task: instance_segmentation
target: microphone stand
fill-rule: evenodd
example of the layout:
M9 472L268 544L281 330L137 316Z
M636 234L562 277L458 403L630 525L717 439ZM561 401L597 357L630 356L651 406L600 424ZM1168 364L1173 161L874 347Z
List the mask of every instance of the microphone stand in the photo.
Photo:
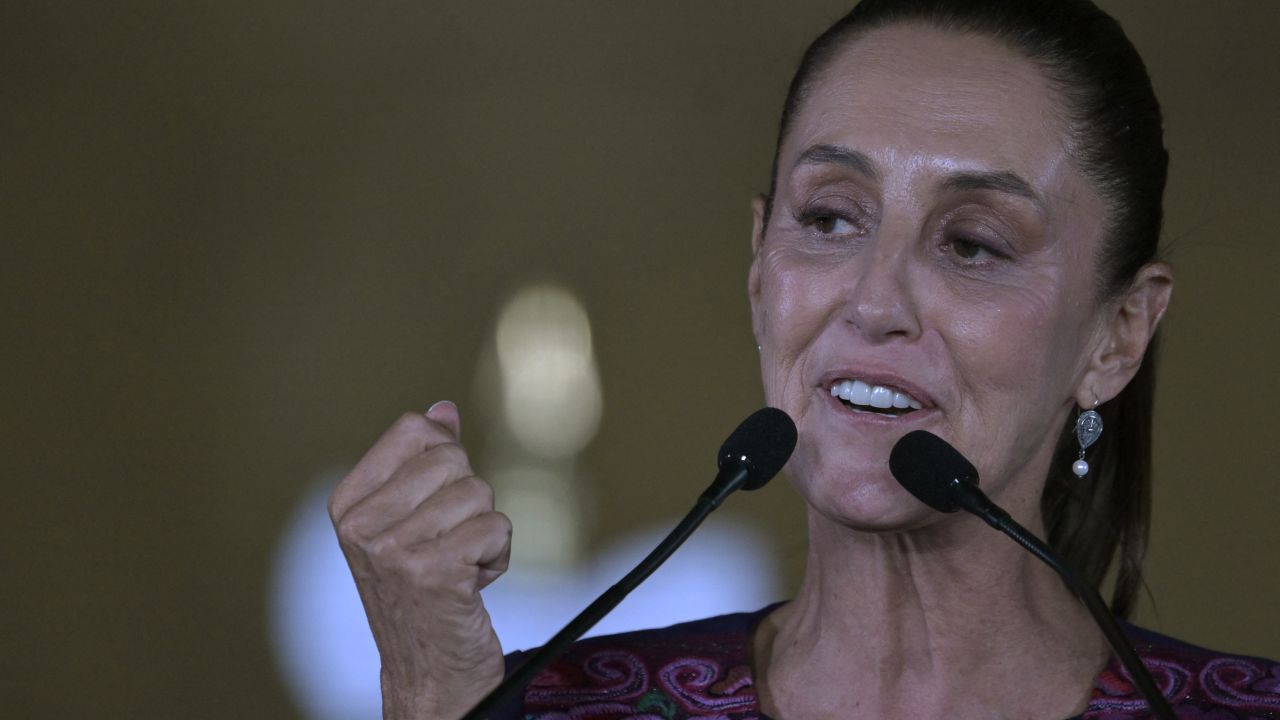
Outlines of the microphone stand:
M463 720L484 720L506 700L511 693L523 689L540 672L614 608L636 587L654 572L731 493L740 488L749 477L749 469L742 462L728 462L712 483L702 494L695 505L658 546L626 575L602 594L567 624L464 716Z
M991 526L1007 535L1057 572L1086 607L1130 675L1136 687L1144 697L1159 720L1177 720L1175 715L1144 665L1128 641L1116 620L1094 588L1081 580L1076 573L1066 566L1045 543L1018 523L1005 511L994 504L976 486L957 478L950 481L957 491L953 497L960 507L981 518Z

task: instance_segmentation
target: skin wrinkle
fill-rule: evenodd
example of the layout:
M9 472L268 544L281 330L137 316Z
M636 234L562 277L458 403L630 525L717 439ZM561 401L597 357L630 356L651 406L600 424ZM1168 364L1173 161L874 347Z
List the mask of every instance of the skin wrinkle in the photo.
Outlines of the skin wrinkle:
M953 192L991 190L1020 196L1030 200L1042 211L1044 204L1030 184L1012 172L975 173L960 173L943 180L941 184L944 191Z
M1115 304L1099 302L1093 289L1097 249L1103 235L1103 202L1071 159L1057 100L1038 68L992 41L909 25L872 31L841 51L812 86L780 148L774 208L764 228L765 199L757 199L749 290L767 400L796 419L801 439L787 473L809 506L810 550L804 583L794 601L765 619L755 645L762 701L771 715L798 720L831 716L829 708L857 708L854 717L1065 717L1081 709L1108 651L1088 615L1050 571L975 517L936 514L908 496L886 470L889 448L907 430L922 426L949 440L978 466L986 492L1033 532L1043 533L1038 503L1059 430L1080 396L1103 384L1115 392L1128 380L1100 360L1124 324ZM927 395L926 411L896 419L852 413L832 401L821 378L846 370L901 378ZM957 253L960 232L973 232L1007 258ZM1040 203L990 183L1004 172L1023 179Z
M983 287L965 289L967 293L991 296L993 290L1002 289L1020 293L1016 307L1043 312L1045 308L1052 307L1059 298L1046 297L1040 288L1061 286L1060 259L1045 264L1040 268L1031 268L1012 278L996 278ZM884 188L885 201L904 206L914 213L919 213L928 200L918 200L916 187L911 182L911 175L932 170L930 159L917 156L902 159L900 151L892 147L884 154L889 156L878 164L884 167L906 167L906 181ZM792 249L784 247L767 248L762 264L766 266L777 262L780 257ZM967 161L943 154L941 160L933 163L934 167L941 165L949 169ZM814 123L798 123L796 136L806 125L820 128L830 124L827 113L822 113ZM907 234L912 232L910 226L914 219L905 220L906 228L880 228L881 233L900 232ZM1054 157L1052 161L1041 163L1049 173L1060 173L1062 166ZM920 126L917 119L908 117L905 122L898 121L901 115L895 113L890 116L899 124ZM1006 308L988 301L986 310L1004 312ZM1059 334L1079 330L1075 327L1064 326L1057 328ZM777 293L779 297L789 298L798 295L789 291ZM845 108L839 117L846 118L854 114ZM1048 184L1043 177L1039 179L1042 186ZM890 106L894 103L882 103L881 107ZM922 134L930 134L930 129L925 129ZM1048 219L1051 223L1055 219L1051 214ZM977 391L984 388L970 388Z
M834 145L815 145L805 150L798 158L792 169L793 174L805 164L838 164L859 172L874 181L878 181L880 176L874 162L865 154L853 149Z

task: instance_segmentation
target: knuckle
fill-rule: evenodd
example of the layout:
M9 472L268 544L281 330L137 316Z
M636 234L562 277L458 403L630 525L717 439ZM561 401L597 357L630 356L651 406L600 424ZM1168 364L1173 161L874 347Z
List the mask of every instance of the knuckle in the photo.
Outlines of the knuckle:
M496 541L500 537L504 546L510 546L513 532L513 525L509 517L500 512L490 511L477 518L477 522L482 524L486 536Z
M439 582L439 578L444 575L447 563L439 550L439 544L433 541L428 541L412 556L410 569L414 578L424 586L436 586Z
M353 493L358 484L357 470L353 469L333 489L330 493L327 500L327 509L331 522L337 527L340 517L351 505L354 498Z
M474 475L470 475L457 480L460 486L460 490L467 496L477 501L486 507L492 508L495 500L495 494L492 485L486 481Z
M335 521L335 528L340 541L351 546L360 546L364 540L363 524L356 513L349 512Z
M514 528L512 521L506 514L498 511L495 511L489 514L492 516L492 521L500 532L505 533L509 540L512 535Z
M391 533L383 533L370 539L366 543L366 552L377 564L384 565L390 564L401 555L402 547L397 538Z
M326 506L328 515L331 522L337 528L339 520L339 514L340 510L338 497L339 492L336 488L328 497Z
M393 425L393 428L398 431L413 435L421 435L426 434L430 426L430 421L426 418L424 414L410 411L402 414Z
M460 443L453 441L439 443L427 451L426 455L430 458L441 463L456 467L469 468L469 457L466 450Z

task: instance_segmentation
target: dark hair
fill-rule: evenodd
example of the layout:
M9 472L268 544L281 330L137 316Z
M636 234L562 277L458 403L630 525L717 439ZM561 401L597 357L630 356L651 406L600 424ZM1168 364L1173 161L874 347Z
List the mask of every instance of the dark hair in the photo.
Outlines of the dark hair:
M1164 146L1161 112L1144 64L1116 21L1087 0L864 0L810 44L790 85L781 121L765 212L766 227L776 189L778 155L790 125L821 71L849 42L874 29L896 23L916 23L948 31L983 35L1004 44L1038 65L1060 97L1074 161L1099 192L1107 208L1105 237L1099 259L1098 291L1103 300L1121 296L1144 265L1156 259L1168 160ZM1116 615L1129 616L1138 590L1149 531L1151 482L1151 424L1157 344L1153 340L1133 381L1114 399L1098 408L1107 429L1089 452L1092 469L1083 481L1069 470L1076 451L1072 416L1062 432L1040 504L1050 543L1088 582L1099 587L1118 552L1119 562L1111 606Z

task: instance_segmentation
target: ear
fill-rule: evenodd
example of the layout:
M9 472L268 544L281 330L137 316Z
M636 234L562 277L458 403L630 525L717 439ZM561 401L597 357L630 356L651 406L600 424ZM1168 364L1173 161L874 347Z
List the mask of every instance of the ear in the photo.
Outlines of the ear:
M760 302L760 257L765 229L765 215L768 199L764 194L757 194L751 201L753 220L751 243L753 259L750 267L748 281L748 291L752 317L753 333L758 344L763 344L762 329L765 325Z
M1138 273L1127 291L1112 304L1102 335L1076 394L1079 407L1090 408L1095 404L1108 401L1117 396L1130 381L1139 369L1145 353L1168 306L1173 288L1173 276L1171 268L1167 264L1158 262L1146 265Z

